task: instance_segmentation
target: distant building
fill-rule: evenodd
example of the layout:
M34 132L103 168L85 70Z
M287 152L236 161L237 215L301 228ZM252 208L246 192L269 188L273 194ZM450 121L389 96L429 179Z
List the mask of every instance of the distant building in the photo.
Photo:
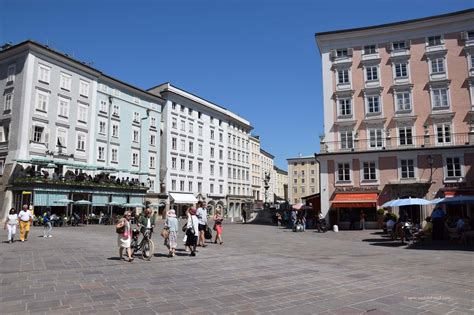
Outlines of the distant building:
M20 209L22 204L32 204L39 212L50 206L56 214L72 210L85 213L85 208L72 203L79 200L88 204L89 211L107 213L113 206L118 211L123 211L123 206L133 208L144 204L147 193L155 191L159 176L160 150L161 107L164 103L163 99L105 74L64 54L32 41L26 41L17 45L6 47L0 52L0 86L3 96L0 101L0 215L3 220L11 206ZM117 178L127 179L136 185L116 185ZM100 175L95 182L85 177Z
M287 158L288 166L288 186L289 202L293 204L302 202L302 197L315 194L319 192L319 165L314 156L309 156L305 157Z
M262 190L262 179L263 181L261 168L260 149L260 136L249 136L250 149L251 171L251 179L252 195L255 203L258 203L259 207L263 207L263 195L261 194Z
M321 164L321 206L324 214L328 211L331 222L345 225L363 209L369 224L375 225L377 207L391 199L413 197L432 199L438 197L462 194L474 194L474 126L474 9L441 15L382 25L317 33L316 40L321 54L322 64L324 108L324 137L321 142L321 151L317 156ZM403 211L408 211L412 220L419 223L427 213L421 214L420 207L408 207Z
M261 165L260 167L261 171L262 185L260 193L263 198L263 201L267 203L274 203L274 182L272 178L274 174L273 173L273 166L274 168L273 162L274 156L261 148L260 149L260 159ZM269 177L268 184L268 189L265 189L264 179Z
M274 166L272 178L274 190L274 202L277 203L282 203L288 201L288 172L281 169L275 166Z

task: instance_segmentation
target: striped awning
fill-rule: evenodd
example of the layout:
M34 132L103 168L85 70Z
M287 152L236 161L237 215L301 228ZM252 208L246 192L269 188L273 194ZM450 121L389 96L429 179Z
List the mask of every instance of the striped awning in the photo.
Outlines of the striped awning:
M132 204L143 204L143 197L131 196L130 195L130 199L129 203Z
M62 193L40 192L36 192L35 190L34 195L33 204L36 206L58 206L58 202L57 204L56 201L69 199L68 198L68 193Z
M92 204L95 206L106 206L109 202L109 195L101 194L94 194L92 197Z
M116 202L118 204L123 204L127 203L127 197L125 196L112 196L112 202Z

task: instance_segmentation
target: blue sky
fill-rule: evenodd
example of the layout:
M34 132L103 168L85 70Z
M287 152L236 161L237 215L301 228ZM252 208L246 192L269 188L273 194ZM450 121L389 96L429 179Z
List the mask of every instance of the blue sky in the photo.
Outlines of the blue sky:
M17 43L27 39L32 39L69 54L82 61L93 62L93 66L107 74L145 89L167 81L177 86L227 108L249 120L254 127L254 134L260 135L263 149L275 155L275 164L286 170L286 159L300 154L309 155L319 151L319 136L323 131L322 90L320 59L314 37L315 32L373 25L445 13L474 7L474 0L449 0L345 1L275 0L209 1L188 0L156 1L46 0L40 1L0 0L0 43L8 42Z

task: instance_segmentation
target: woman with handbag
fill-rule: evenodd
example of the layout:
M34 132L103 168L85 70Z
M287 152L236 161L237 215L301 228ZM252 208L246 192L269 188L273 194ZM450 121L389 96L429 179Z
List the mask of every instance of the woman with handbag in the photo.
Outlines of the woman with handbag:
M199 235L198 224L198 219L196 215L197 212L195 208L190 207L188 210L187 215L186 235L187 237L186 241L185 246L190 248L191 251L190 256L196 256L195 252L196 250L197 240Z
M128 256L129 262L132 262L134 258L132 257L131 250L130 245L131 247L131 225L130 221L131 217L131 212L126 210L123 217L116 226L116 232L118 233L118 237L119 255L120 259L124 259L122 257L124 248L126 249Z
M176 218L175 210L172 209L167 212L167 218L165 223L165 227L168 231L168 237L164 239L169 250L169 254L168 257L174 257L177 245L178 223L177 216Z
M214 228L212 228L216 231L216 235L214 243L217 244L217 243L219 239L219 244L222 245L223 243L221 235L222 233L222 227L223 217L221 216L221 212L218 210L214 216L214 218L213 218L215 222L214 224Z

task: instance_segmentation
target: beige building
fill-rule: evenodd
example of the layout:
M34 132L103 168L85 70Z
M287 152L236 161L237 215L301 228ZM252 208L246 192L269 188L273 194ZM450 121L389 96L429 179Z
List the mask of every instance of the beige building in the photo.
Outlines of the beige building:
M287 158L288 164L288 186L289 202L294 204L302 202L302 197L315 194L319 192L319 165L313 155L308 157Z
M261 169L260 152L260 136L249 136L251 163L251 185L252 195L255 202L260 202L263 200L263 196L261 195L262 183Z
M272 179L274 165L273 162L274 156L271 154L260 148L261 176L262 183L261 188L261 195L264 202L273 203L274 195L274 183ZM268 175L269 176L268 187L269 185L267 192L265 189L265 184L264 180Z
M281 169L275 166L274 166L272 178L274 190L274 201L275 203L279 202L283 202L288 200L288 172Z
M367 222L375 224L377 207L392 199L413 197L430 199L461 194L474 194L474 130L473 126L474 92L474 9L383 25L318 33L316 37L322 61L324 107L324 135L321 142L321 152L317 155L321 165L321 208L324 214L329 213L330 221L341 225L348 224L349 218L364 208ZM413 222L420 222L420 210L417 206L406 208Z

